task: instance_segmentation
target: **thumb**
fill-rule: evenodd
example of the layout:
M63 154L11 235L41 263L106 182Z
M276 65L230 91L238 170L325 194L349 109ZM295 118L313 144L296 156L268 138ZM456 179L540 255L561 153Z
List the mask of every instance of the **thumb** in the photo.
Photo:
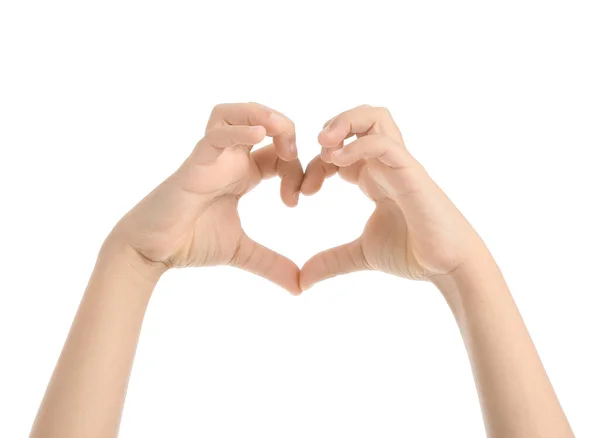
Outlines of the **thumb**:
M300 272L300 288L305 291L316 283L329 278L339 275L357 271L370 269L365 259L360 238L354 241L319 253L314 256L305 263Z
M289 291L292 295L297 295L301 293L298 280L299 274L299 269L297 265L289 259L278 253L259 244L244 234L240 241L238 249L230 264L263 277L275 283Z

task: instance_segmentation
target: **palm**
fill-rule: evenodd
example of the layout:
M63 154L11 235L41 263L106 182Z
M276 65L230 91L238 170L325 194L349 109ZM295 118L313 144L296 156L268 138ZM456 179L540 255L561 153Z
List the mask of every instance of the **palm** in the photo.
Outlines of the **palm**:
M187 162L173 175L145 198L130 214L136 225L135 238L131 241L134 248L149 260L161 262L170 267L213 265L226 263L231 260L241 237L242 233L237 207L237 199L255 185L260 178L256 165L247 153L225 151L213 165L201 166ZM236 169L231 172L223 172L226 168Z
M349 173L355 171L358 176L356 182L364 193L376 203L376 208L367 222L362 235L359 240L361 249L366 263L369 268L412 279L422 279L424 275L422 268L417 262L411 248L409 232L404 215L401 209L393 199L393 187L387 176L390 169L379 160L375 158L361 161L355 165L357 169L349 169ZM344 169L340 169L340 173L344 176Z
M303 174L298 158L282 161L279 157L286 154L277 149L287 145L281 137L293 138L293 123L281 117L272 117L273 111L255 104L232 104L217 107L209 123L206 135L198 144L190 156L176 172L159 186L126 215L116 230L127 235L128 243L146 259L170 267L203 266L230 264L266 277L294 293L299 293L297 278L298 268L293 262L253 241L243 231L237 209L239 198L257 185L263 179L279 174L282 178L281 197L288 206L295 205ZM266 135L272 136L275 144L251 152L252 146L262 141Z
M337 173L345 180L358 185L366 195L376 203L376 208L366 225L362 235L353 242L321 252L310 259L302 268L301 283L305 288L326 278L358 270L373 269L412 279L427 279L438 274L450 272L465 259L465 241L473 242L474 233L469 224L406 149L400 132L386 109L361 106L341 114L327 123L319 138L322 149L322 154L308 165L302 192L309 195L317 192L326 177ZM343 141L355 135L356 139L345 146Z
M422 169L392 169L376 158L366 161L358 181L360 187L377 205L373 214L367 223L361 238L362 247L366 261L372 268L407 278L423 280L433 275L451 271L463 257L456 250L467 235L471 236L474 231L445 195L425 173ZM414 192L406 188L415 186L416 180L421 189Z

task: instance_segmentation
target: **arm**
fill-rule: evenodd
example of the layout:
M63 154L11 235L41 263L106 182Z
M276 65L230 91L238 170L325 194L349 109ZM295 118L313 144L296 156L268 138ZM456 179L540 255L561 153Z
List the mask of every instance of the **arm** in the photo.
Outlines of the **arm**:
M128 381L146 307L161 271L146 264L129 248L115 248L105 245L101 252L46 393L33 427L30 437L112 437L117 436Z
M498 267L489 253L483 249L480 255L474 262L462 265L450 275L437 277L433 280L446 299L458 323L472 365L486 426L490 437L573 437L572 432L519 312L506 285Z
M257 104L230 104L216 106L209 121L206 135L179 169L138 204L117 224L100 251L96 265L34 423L31 438L104 438L117 436L130 373L145 311L153 290L162 273L171 267L204 266L227 264L253 272L278 284L294 294L300 293L298 282L299 269L293 262L250 239L242 229L237 211L237 200L264 179L278 174L282 177L281 197L288 206L296 205L303 174L294 143L295 131L291 121L273 110ZM262 141L266 135L273 137L273 144L250 153L252 146Z
M526 329L499 270L484 244L468 222L406 149L400 132L387 110L364 105L340 114L328 122L318 137L323 151L307 167L302 189L305 196L317 193L326 177L338 173L344 179L359 186L375 203L376 207L361 236L353 242L319 253L308 261L301 270L300 282L303 289L332 276L365 269L379 270L405 278L430 281L437 285L446 299L456 318L472 364L488 435L495 438L572 437L572 433ZM354 135L358 138L344 146L343 140Z

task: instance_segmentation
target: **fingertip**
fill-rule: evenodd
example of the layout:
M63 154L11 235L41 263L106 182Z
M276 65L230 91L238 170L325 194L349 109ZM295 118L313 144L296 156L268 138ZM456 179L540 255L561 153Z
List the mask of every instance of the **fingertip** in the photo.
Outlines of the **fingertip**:
M286 138L282 135L273 138L273 141L278 158L283 161L290 162L296 160L298 157L298 153L295 141L293 138Z
M317 193L320 189L322 185L318 183L318 181L315 182L313 178L313 181L309 181L309 183L303 183L300 190L301 193L306 196L311 196Z
M280 287L286 290L289 294L293 296L297 296L301 294L303 290L300 286L299 277L299 270L297 267L298 271L296 275L278 283Z
M287 286L284 286L287 291L293 296L299 296L303 291L300 285L300 270L297 265L294 264L294 265L296 269L296 274L294 280L290 282Z
M269 121L270 121L276 124L283 124L286 122L285 118L276 112L271 110L269 113L268 117Z
M295 192L288 196L284 195L282 195L282 200L286 206L292 208L297 206L299 202L299 193L301 192Z
M331 164L331 156L332 152L331 150L326 148L322 148L320 155L322 161L326 163Z
M291 290L289 288L288 291L292 296L298 296L302 294L303 290L298 286L298 287L299 288Z
M264 140L267 134L266 128L262 126L251 126L249 127L248 127L252 137L253 144L257 144Z
M340 160L341 156L341 154L337 153L331 155L331 163L339 167L343 167L344 165L343 160Z
M303 193L301 194L306 195L305 190L305 183L306 179L305 178L301 184L300 189L300 193Z
M292 295L295 296L300 295L302 292L299 279L300 275L300 270L296 264L290 260L282 256L277 276L269 279L277 284L278 284Z
M315 194L316 192L316 190L312 189L312 190L303 185L301 188L301 193L305 196L311 196Z
M306 277L306 275L304 272L304 267L303 267L300 272L299 277L299 286L302 291L305 291L311 288L314 284L314 282L310 282Z
M326 147L330 147L335 146L338 142L334 141L331 130L327 128L326 128L320 132L318 136L318 141L321 146Z
M345 167L351 165L355 160L348 156L348 151L345 149L341 149L331 153L330 157L331 163L339 167Z
M291 138L289 141L289 147L290 153L294 158L292 159L297 159L298 157L298 151L296 142L295 138Z

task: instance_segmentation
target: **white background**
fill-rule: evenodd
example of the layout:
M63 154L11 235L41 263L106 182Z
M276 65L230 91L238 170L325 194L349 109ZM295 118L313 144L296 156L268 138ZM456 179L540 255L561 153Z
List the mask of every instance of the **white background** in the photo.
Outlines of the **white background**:
M301 159L305 165L319 150L316 137L324 120L363 102L390 108L410 149L484 237L503 270L577 437L599 437L600 392L598 250L600 244L598 208L600 127L599 15L592 1L369 2L163 2L128 2L2 1L0 9L0 369L0 437L26 436L69 328L102 241L120 216L177 167L201 136L212 105L221 102L256 101L278 109L296 121ZM485 435L465 349L449 309L435 287L369 271L327 281L296 298L262 279L230 267L171 271L163 277L150 303L132 375L121 430L121 437L197 436L326 437L477 437ZM297 209L286 209L278 198L278 180L267 181L241 201L242 222L249 235L302 264L315 252L357 237L372 207L359 190L334 177L314 198L301 198Z

